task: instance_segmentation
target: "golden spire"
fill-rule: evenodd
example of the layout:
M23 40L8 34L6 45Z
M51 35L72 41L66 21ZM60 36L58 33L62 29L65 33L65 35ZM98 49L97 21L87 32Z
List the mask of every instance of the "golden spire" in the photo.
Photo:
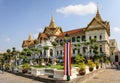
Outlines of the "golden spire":
M100 15L98 7L98 3L97 5L97 9L96 16L95 17L100 20L102 21L101 15Z
M56 28L55 22L54 21L54 17L52 15L51 21L49 25L50 28Z
M33 38L31 34L30 34L28 38L28 40L33 40Z

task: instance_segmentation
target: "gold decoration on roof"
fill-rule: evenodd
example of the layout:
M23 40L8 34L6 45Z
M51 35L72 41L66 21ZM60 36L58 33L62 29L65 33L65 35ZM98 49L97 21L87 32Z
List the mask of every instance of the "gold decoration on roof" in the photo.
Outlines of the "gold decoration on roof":
M100 15L98 7L97 6L97 10L95 18L96 18L101 21L102 21L101 15Z
M28 40L33 40L33 38L31 34L30 34L28 38Z
M56 25L54 21L54 17L52 15L51 21L49 25L49 28L56 28Z

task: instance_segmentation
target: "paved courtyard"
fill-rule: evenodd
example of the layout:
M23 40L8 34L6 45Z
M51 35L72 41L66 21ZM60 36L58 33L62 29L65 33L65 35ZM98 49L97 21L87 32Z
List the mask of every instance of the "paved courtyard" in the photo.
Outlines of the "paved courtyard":
M104 69L104 71L97 73L94 75L92 76L91 74L91 77L87 78L81 82L80 80L79 82L80 79L73 82L71 83L120 83L120 70L112 69ZM42 82L32 79L31 79L17 75L5 72L3 75L0 70L0 83L48 83L46 82Z
M27 78L20 76L9 73L5 72L3 75L0 70L0 83L44 83L46 82L41 82L36 80Z
M92 77L88 79L87 79L81 83L120 83L120 70L112 69L105 69L104 71L99 73Z

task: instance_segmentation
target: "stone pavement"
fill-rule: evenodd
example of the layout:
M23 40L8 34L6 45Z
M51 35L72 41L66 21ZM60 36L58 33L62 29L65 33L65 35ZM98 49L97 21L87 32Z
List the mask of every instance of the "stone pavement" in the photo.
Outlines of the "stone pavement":
M105 69L104 71L98 74L97 74L94 76L90 78L85 80L82 82L80 83L120 83L120 70L114 69ZM79 83L78 81L77 83Z
M27 78L13 74L5 72L4 73L3 75L0 70L0 83L44 83L46 82L41 82L36 80Z
M120 83L120 70L114 69L98 69L100 70L93 71L93 73L88 74L84 76L79 76L79 77L68 82L69 81L61 81L49 78L46 78L42 76L43 77L35 77L30 75L15 73L11 73L5 72L3 75L0 70L0 83Z

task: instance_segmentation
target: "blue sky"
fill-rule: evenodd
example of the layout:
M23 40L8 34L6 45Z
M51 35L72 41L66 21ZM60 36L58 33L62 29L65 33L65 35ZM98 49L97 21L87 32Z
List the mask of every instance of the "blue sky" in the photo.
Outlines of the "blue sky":
M120 44L120 36L119 38L120 32L120 10L119 12L120 4L120 0L0 0L0 52L2 52L6 51L6 49L14 47L20 51L23 40L29 39L28 38L29 34L32 34L34 38L36 38L38 34L38 33L43 31L44 27L49 25L51 18L51 16L54 16L55 22L57 26L61 26L64 32L72 29L82 28L87 26L87 25L92 19L95 15L96 11L96 6L94 6L98 3L99 8L102 19L110 22L111 34L111 38L115 38L117 41L119 46Z

